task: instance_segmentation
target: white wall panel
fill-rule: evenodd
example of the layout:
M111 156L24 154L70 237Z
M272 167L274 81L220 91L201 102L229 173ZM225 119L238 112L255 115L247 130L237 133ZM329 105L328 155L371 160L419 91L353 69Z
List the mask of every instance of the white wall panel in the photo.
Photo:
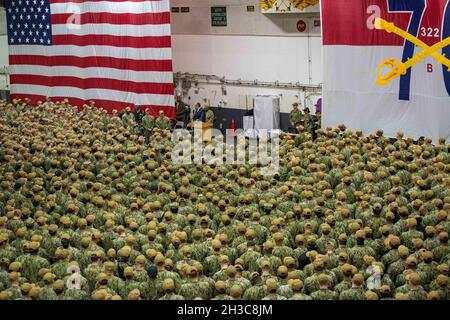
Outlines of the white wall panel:
M322 39L317 37L311 37L310 40L311 58L312 84L319 84L323 83L323 70L322 47Z
M7 32L6 13L4 8L0 8L0 90L8 90L7 81L8 83L7 75L3 74L2 73L5 67L9 65L8 45L7 38Z
M6 34L7 30L6 23L6 14L4 8L0 8L0 36Z
M270 82L275 81L309 83L308 52L308 38L301 38L250 36L183 35L173 35L173 62L175 71L205 74L212 74L234 79L256 80Z
M9 58L8 57L8 47L7 36L5 35L0 35L0 68L4 66L4 65L8 65Z
M7 37L6 14L4 8L0 8L0 67L8 63L8 50Z

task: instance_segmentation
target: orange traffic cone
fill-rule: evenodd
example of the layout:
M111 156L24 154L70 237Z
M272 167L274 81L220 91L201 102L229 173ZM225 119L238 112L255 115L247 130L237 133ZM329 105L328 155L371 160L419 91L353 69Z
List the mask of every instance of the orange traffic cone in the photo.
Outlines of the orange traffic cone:
M233 118L232 120L231 127L231 134L232 136L236 136L235 122Z

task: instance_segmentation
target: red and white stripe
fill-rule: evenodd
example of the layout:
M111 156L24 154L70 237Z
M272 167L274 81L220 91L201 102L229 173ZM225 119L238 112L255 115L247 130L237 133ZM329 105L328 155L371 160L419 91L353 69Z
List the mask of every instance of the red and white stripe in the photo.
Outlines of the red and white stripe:
M28 45L10 45L11 98L30 97L33 101L42 100L47 96L52 97L54 101L66 98L74 105L81 105L91 100L95 101L97 106L109 110L138 105L148 108L156 115L159 110L163 110L171 118L175 118L169 0L131 0L127 1L113 0L106 1L60 0L51 0L52 46ZM74 28L74 23L80 25Z

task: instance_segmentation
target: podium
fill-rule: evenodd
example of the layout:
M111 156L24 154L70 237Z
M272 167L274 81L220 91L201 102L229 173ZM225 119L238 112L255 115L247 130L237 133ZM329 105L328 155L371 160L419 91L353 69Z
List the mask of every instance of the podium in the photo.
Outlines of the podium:
M213 124L205 122L201 122L198 121L194 122L193 123L193 127L192 125L194 132L194 137L195 135L196 130L200 130L201 134L201 137L202 141L206 141L210 142L212 138L212 134Z

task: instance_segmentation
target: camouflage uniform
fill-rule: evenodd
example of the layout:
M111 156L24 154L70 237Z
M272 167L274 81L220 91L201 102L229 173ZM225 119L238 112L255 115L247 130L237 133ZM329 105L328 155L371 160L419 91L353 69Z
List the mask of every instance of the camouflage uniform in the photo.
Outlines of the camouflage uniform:
M335 292L328 289L320 289L310 294L312 300L335 300L338 298L338 294Z
M37 282L37 274L40 269L45 268L49 268L50 264L47 260L35 254L26 254L16 258L22 265L22 273L25 278L29 281L33 283ZM37 248L38 248L36 244L31 244Z
M156 119L155 124L156 128L158 128L162 130L166 130L171 128L171 123L170 119L163 115L161 115L157 118Z
M365 290L362 288L352 288L345 290L340 293L339 298L341 300L366 300Z

